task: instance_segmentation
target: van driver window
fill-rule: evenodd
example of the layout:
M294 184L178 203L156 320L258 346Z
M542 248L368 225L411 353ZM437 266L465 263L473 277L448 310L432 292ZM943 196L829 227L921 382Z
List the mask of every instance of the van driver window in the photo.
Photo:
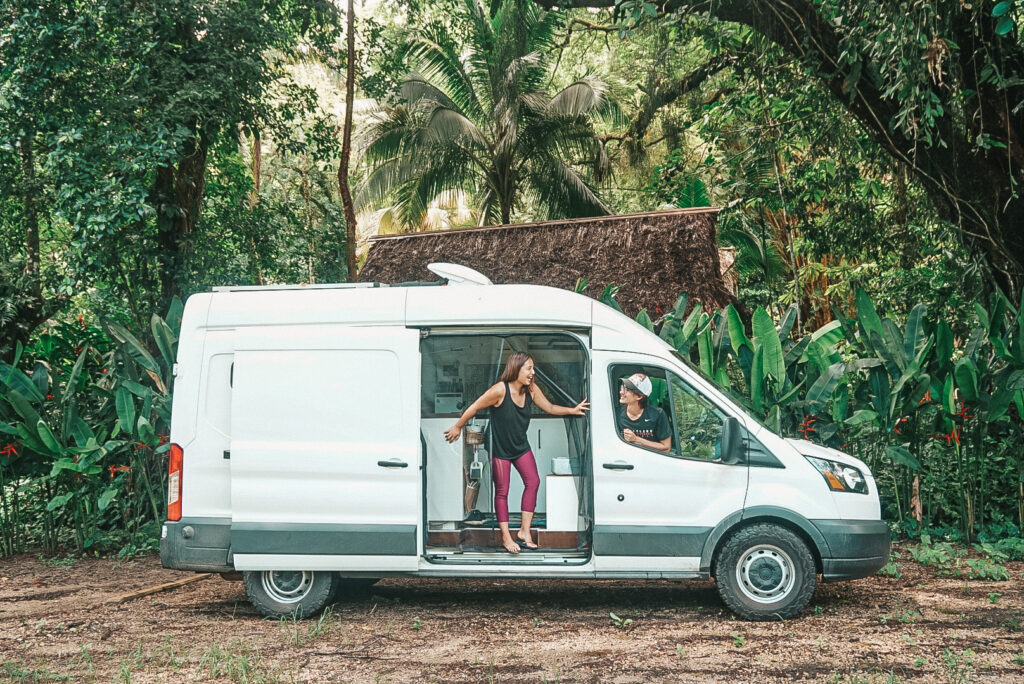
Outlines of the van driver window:
M620 438L638 447L664 452L671 456L707 460L719 459L721 435L725 416L710 402L675 374L660 368L645 366L621 365L612 368L613 398L618 397L616 416L616 429Z

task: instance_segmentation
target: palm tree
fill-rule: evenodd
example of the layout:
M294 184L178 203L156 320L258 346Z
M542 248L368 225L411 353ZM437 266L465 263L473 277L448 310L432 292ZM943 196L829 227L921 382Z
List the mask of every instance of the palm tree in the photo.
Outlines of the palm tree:
M479 224L508 223L527 196L553 217L577 217L609 213L581 168L588 166L592 177L599 181L607 169L608 159L593 127L593 116L609 109L603 84L592 78L581 79L551 96L544 88L555 33L562 25L564 13L544 11L528 0L494 0L488 11L479 0L463 0L462 13L469 30L465 46L456 44L441 28L428 28L417 34L408 46L410 61L416 69L401 83L397 105L383 110L366 134L365 155L371 169L359 193L362 202L393 201L406 224L417 224L431 201L443 192L468 192L479 213Z

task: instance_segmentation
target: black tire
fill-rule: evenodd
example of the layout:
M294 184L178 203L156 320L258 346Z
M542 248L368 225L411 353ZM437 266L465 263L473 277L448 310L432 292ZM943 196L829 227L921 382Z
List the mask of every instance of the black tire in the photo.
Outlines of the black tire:
M760 621L790 618L806 607L813 594L817 580L815 561L806 543L789 529L773 523L757 523L741 529L730 536L718 552L714 565L716 586L723 600L734 613L747 620Z
M292 617L305 618L317 613L330 603L337 590L338 578L336 572L320 571L245 571L243 579L247 595L251 602L261 614L267 617Z

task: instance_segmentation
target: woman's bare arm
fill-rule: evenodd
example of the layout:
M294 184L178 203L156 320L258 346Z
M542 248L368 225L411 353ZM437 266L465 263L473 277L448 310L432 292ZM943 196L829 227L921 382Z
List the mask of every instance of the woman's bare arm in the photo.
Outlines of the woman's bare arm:
M571 415L583 415L591 408L586 398L574 407L569 407L552 404L546 397L541 389L535 383L530 386L531 396L533 400L541 410L549 414L558 416Z
M466 409L455 424L444 433L446 441L451 443L457 440L461 433L462 428L483 408L495 406L500 402L505 392L503 383L497 383L490 388Z

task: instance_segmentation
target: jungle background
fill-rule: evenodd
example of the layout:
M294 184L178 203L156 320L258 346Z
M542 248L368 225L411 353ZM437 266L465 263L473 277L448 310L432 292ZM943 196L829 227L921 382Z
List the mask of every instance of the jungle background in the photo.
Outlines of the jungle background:
M975 543L979 559L949 554L949 571L998 580L1006 560L1022 558L1024 512L1024 351L1021 135L1024 125L1024 9L1015 1L828 0L688 2L505 0L406 0L357 3L322 0L7 1L0 8L0 556L30 551L134 555L153 550L166 512L166 465L176 336L185 297L216 285L340 282L353 279L369 235L687 207L719 206L719 244L735 249L739 307L710 311L681 293L665 293L666 306L637 317L721 384L747 397L754 413L784 435L814 440L866 459L875 474L894 536ZM629 284L626 267L619 283L579 282L580 289L613 305L615 289Z

